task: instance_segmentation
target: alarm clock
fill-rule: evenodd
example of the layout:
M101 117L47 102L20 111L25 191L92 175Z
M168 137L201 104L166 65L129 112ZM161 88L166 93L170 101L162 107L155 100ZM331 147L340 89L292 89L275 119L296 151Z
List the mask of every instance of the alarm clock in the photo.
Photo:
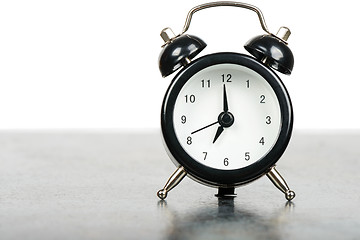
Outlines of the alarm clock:
M165 28L160 34L165 43L159 57L159 68L162 76L166 77L176 71L180 70L172 80L164 98L161 111L161 128L165 147L170 158L177 168L163 188L156 193L160 199L166 199L168 192L172 189L186 176L205 185L218 188L218 197L235 197L235 187L249 183L265 175L284 193L287 200L292 200L296 194L290 189L284 179L275 168L276 163L285 151L291 136L293 125L293 111L290 97L282 81L275 71L285 74L290 75L293 69L294 57L287 43L291 31L285 27L281 27L277 34L272 34L267 27L262 12L255 6L237 2L215 2L199 5L189 11L183 30L180 35L175 35L170 28ZM253 38L245 44L245 48L251 55L232 52L222 52L207 55L194 59L206 46L205 42L197 36L185 34L189 27L193 14L209 7L230 6L248 9L256 13L265 34Z

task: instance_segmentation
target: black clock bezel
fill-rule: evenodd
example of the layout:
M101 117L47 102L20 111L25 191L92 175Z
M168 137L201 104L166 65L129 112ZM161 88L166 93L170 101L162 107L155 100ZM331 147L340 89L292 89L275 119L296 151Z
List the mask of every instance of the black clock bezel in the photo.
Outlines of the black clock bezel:
M207 185L227 187L242 185L258 178L269 171L270 168L277 162L284 152L288 144L291 137L293 122L293 113L291 100L287 91L280 78L269 68L254 58L244 54L225 52L223 53L217 53L204 56L192 62L178 73L174 78L165 95L161 112L161 125L163 137L169 155L176 165L180 165L184 167L187 173L192 177ZM194 74L207 67L218 64L224 64L229 63L236 64L250 68L262 76L270 85L273 89L279 101L281 116L281 128L276 142L272 148L263 158L252 164L243 168L231 170L223 170L211 168L200 163L187 154L177 139L173 124L173 114L175 102L180 91L184 85Z

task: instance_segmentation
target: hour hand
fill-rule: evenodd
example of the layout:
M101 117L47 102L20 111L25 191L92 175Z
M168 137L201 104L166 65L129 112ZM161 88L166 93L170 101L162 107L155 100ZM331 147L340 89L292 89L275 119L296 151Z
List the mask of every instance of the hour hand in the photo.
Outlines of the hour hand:
M224 127L223 126L219 126L216 133L214 138L213 143L215 143L215 142L224 130Z

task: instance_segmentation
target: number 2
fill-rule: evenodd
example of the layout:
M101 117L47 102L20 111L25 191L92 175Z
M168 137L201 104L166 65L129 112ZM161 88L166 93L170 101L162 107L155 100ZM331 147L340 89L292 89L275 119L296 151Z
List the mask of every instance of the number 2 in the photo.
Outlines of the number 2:
M261 95L260 98L260 103L265 103L265 95Z

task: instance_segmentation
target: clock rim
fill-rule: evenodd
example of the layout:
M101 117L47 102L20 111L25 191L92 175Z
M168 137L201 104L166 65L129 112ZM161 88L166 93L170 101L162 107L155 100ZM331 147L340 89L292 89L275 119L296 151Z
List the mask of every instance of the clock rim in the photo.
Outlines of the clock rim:
M293 112L291 100L287 90L279 77L269 68L259 61L252 57L241 53L223 52L206 55L193 61L179 72L173 79L165 95L162 106L161 113L161 125L163 141L169 156L176 166L183 166L188 174L194 179L204 184L218 187L232 187L248 183L260 177L268 172L276 163L280 158L286 149L291 137L293 125ZM261 75L270 85L273 89L279 102L281 115L281 128L276 142L263 158L248 166L238 169L225 170L212 168L202 164L191 157L182 147L176 136L173 121L173 113L176 99L181 89L185 84L193 75L207 67L220 64L236 64L247 67Z

